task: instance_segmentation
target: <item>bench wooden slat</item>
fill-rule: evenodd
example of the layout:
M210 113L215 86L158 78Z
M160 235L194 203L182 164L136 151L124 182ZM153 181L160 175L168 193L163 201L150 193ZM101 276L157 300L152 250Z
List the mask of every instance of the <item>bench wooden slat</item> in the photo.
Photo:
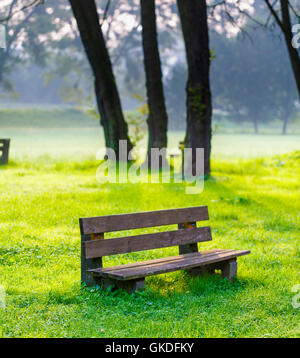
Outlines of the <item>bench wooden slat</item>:
M139 265L135 264L131 267L128 264L126 268L114 270L114 267L103 269L90 270L93 274L104 277L120 280L129 280L136 279L148 276L171 272L178 270L187 269L227 260L233 259L239 256L248 254L251 252L247 250L221 250L223 251L213 252L208 254L196 253L181 255L172 260L170 258L166 258L165 263L163 260L159 262L155 262L151 260L139 263Z
M232 250L220 249L219 250L215 249L216 250L208 250L200 253L196 252L169 257L159 259L149 260L141 262L137 262L132 264L128 264L126 268L124 265L119 266L115 266L104 268L99 268L99 272L103 273L112 274L110 273L123 275L134 270L145 269L150 267L152 269L157 266L158 268L162 265L167 266L165 265L172 264L180 264L187 261L189 259L194 259L196 256L197 260L201 255L202 258L205 257L207 258L215 255L224 253L228 254L232 252L236 252L236 250Z
M201 207L180 208L182 209L163 210L148 212L114 215L97 217L85 218L80 218L80 229L82 235L86 235L107 232L135 229L158 226L177 224L181 223L201 221L209 219L207 206L199 206Z
M174 256L171 256L160 258L155 259L142 262L136 262L128 264L124 264L111 267L102 268L101 267L101 272L109 272L113 269L114 272L124 269L128 268L139 267L142 265L149 263L149 264L162 263L172 262L180 260L185 256L183 255L178 255ZM205 255L210 254L216 252L227 251L223 249L213 249L211 250L207 250L200 253L201 255ZM97 269L91 269L87 271L96 272L100 269L100 268Z
M104 240L94 240L85 242L85 254L87 259L118 254L122 254L127 253L147 250L167 247L176 246L182 244L190 244L200 242L208 241L212 240L211 231L210 227L201 227L199 228L194 228L182 230L163 232L148 234Z

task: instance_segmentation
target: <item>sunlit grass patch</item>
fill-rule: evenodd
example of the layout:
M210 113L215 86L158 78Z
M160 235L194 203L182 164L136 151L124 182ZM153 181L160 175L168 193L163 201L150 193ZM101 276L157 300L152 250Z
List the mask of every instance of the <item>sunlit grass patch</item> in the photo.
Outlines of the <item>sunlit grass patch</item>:
M299 337L299 311L292 306L293 293L290 288L299 283L299 188L299 151L291 154L254 160L214 160L212 177L205 182L205 191L198 195L186 195L183 185L177 184L98 184L95 174L98 162L91 160L81 162L77 160L57 161L50 158L30 162L16 159L0 171L0 283L6 289L6 308L0 308L0 333L6 337L285 337ZM232 284L218 276L193 278L183 272L178 272L146 278L146 291L130 295L123 291L101 291L98 287L91 289L80 289L80 239L78 219L82 217L192 206L208 205L213 236L213 241L199 244L201 250L213 248L251 249L251 254L238 259L238 279ZM104 258L105 266L177 254L177 248L170 248ZM128 230L121 235L132 234ZM157 231L165 228L153 228Z

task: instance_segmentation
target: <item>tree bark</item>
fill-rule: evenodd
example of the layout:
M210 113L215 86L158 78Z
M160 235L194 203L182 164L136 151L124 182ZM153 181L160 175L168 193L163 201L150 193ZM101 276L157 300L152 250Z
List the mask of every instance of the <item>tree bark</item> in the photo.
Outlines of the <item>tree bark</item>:
M297 49L292 46L292 37L293 39L292 27L290 18L288 0L281 0L282 23L285 31L284 32L285 41L287 46L288 51L291 64L295 79L299 96L300 99L300 60L299 55Z
M280 0L281 14L281 20L269 0L265 0L265 2L276 22L280 28L283 33L285 40L288 52L291 65L296 83L297 88L299 97L300 99L300 58L297 49L292 46L292 41L293 37L292 28L289 10L289 0Z
M256 118L255 117L253 121L255 134L258 134L259 130L258 127L259 129L258 124L258 119Z
M155 5L155 0L141 0L142 40L143 38L144 64L146 76L147 99L149 110L149 115L147 120L148 128L148 159L149 167L151 164L151 148L167 148L167 130L168 120L163 89L161 63L160 59L157 35Z
M83 1L77 0L69 0L79 29L81 39L93 72L94 77L95 91L99 112L101 117L100 122L103 127L105 139L106 147L114 150L118 159L119 157L119 140L127 140L128 152L133 148L128 135L128 127L123 115L120 98L114 76L111 62L99 21L95 0L87 0Z
M287 131L288 117L285 116L282 120L283 121L282 134L283 135L284 135L288 132Z
M177 0L185 44L188 67L188 77L186 90L187 94L187 125L185 141L185 147L192 148L192 169L193 175L196 171L196 148L204 148L204 173L207 177L210 173L211 135L212 135L211 126L211 121L212 111L211 96L209 72L210 68L210 60L209 41L207 17L207 8L205 0L196 1L192 0Z
M282 131L282 135L285 135L287 132L287 127L289 118L291 114L291 111L289 105L286 106L286 107L282 109L281 115L281 119L283 123Z

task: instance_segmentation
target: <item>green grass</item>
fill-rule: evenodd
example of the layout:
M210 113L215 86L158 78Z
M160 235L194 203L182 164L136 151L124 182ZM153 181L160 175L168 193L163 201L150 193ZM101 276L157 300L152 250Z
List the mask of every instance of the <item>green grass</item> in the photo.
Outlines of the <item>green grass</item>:
M204 192L199 195L186 195L184 185L177 184L103 185L97 183L95 175L98 163L92 156L95 136L84 146L87 135L65 138L49 134L36 142L37 137L23 138L19 132L14 132L10 165L0 168L0 284L6 288L6 308L0 308L0 336L7 337L299 337L299 310L292 307L292 287L299 282L299 175L300 153L296 152L269 158L237 159L244 137L238 136L230 139L220 155L214 152L212 177L206 181ZM146 278L146 291L131 296L122 291L114 292L80 288L80 237L77 218L81 217L192 206L208 205L214 241L199 245L202 250L216 248L251 249L251 254L238 259L238 280L232 284L218 277L190 278L186 273L178 272ZM103 264L108 265L176 254L176 248L171 248L106 258ZM64 142L69 155L65 158L65 152L39 151L43 144L47 146L53 140L56 145L58 141ZM22 144L32 143L32 158L22 152ZM269 145L278 150L278 140L270 137ZM81 161L70 152L77 153L84 151ZM222 147L215 137L216 146Z
M43 162L54 161L74 161L95 160L97 150L104 146L102 130L98 124L96 127L66 128L12 128L0 127L0 138L11 138L11 157L21 161L31 161L42 160ZM259 135L243 134L238 135L230 134L217 134L213 136L212 150L214 158L225 159L250 158L271 156L290 152L299 149L300 135L288 135L284 136L280 135L263 134ZM170 131L168 147L172 150L178 148L179 141L183 140L184 136L184 131ZM146 148L146 138L140 147Z

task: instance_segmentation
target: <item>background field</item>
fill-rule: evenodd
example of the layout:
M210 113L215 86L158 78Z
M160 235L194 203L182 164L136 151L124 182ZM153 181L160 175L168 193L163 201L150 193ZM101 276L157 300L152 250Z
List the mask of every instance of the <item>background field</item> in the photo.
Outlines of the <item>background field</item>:
M104 146L103 133L96 119L92 118L82 110L71 108L54 108L47 109L31 108L0 109L0 138L12 138L11 159L26 160L46 159L61 160L94 160L98 149ZM246 123L237 127L233 124L225 121L217 121L214 126L215 130L212 149L214 158L250 158L287 153L299 149L300 137L300 126L298 122L291 124L287 135L280 135L281 126L276 123L261 128L261 134L254 135L252 126ZM170 131L168 137L168 146L171 151L177 150L179 141L184 140L184 130L180 131ZM140 148L146 148L146 135L140 144Z
M26 128L15 123L15 127L0 126L0 137L12 137L11 160L9 165L0 169L0 284L6 288L6 308L0 308L0 336L7 337L299 337L299 310L292 307L292 287L299 283L299 212L300 166L299 135L261 134L263 135L217 133L213 140L212 176L205 184L205 191L199 195L185 195L185 185L176 184L102 185L97 182L95 173L99 163L95 159L95 152L101 144L101 129L97 126L54 128ZM214 241L199 245L201 249L217 248L250 249L252 254L238 259L238 280L232 285L218 277L191 278L183 272L179 272L147 278L145 292L131 296L122 291L114 292L80 288L80 239L78 223L79 217L192 206L208 205ZM105 265L141 260L176 254L177 248L171 248L105 258ZM171 132L170 148L176 147L184 132Z

